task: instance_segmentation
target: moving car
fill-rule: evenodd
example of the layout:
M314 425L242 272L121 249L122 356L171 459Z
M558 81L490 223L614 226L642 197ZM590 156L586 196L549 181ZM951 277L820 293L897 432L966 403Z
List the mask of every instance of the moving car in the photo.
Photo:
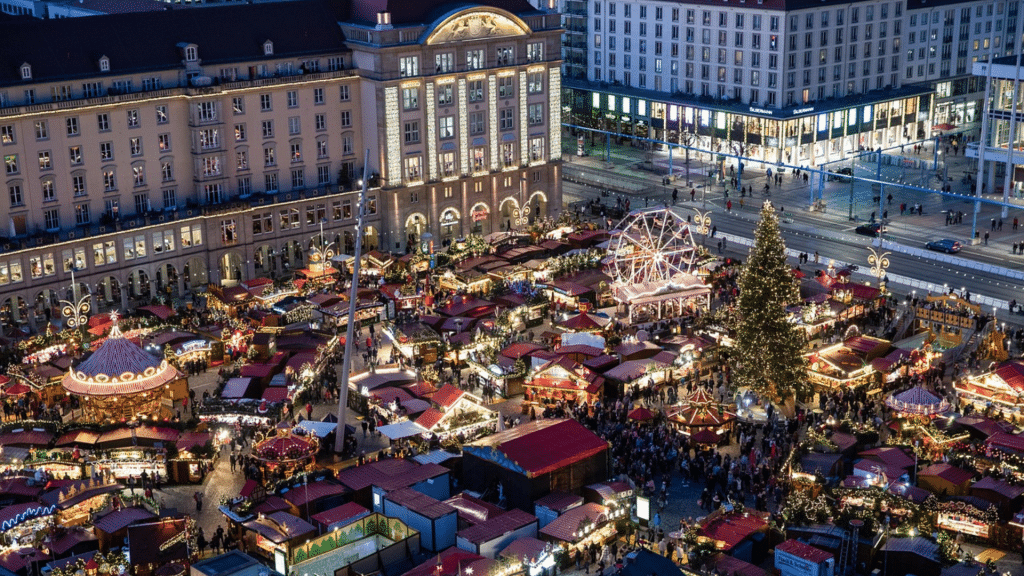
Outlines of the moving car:
M858 234L868 236L878 236L879 230L882 226L880 222L872 222L860 225L856 227L855 232ZM883 234L887 232L883 227L882 232Z
M848 182L852 181L853 171L852 167L840 167L836 172L836 179L842 182Z
M926 243L926 248L930 250L943 252L951 254L958 253L962 247L961 242L950 239L939 239L941 240L936 240Z

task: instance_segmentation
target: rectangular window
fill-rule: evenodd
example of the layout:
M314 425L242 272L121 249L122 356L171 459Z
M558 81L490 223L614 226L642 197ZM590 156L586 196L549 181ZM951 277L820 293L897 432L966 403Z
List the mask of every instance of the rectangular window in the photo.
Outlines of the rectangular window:
M60 229L59 216L59 210L55 208L44 211L44 221L47 231L56 231ZM84 266L84 260L83 262L83 268Z
M527 58L528 62L541 62L544 58L544 45L540 42L536 42L527 44Z
M330 184L330 166L325 165L317 166L318 184L321 186Z
M486 64L484 58L484 50L473 50L467 51L466 56L467 61L466 66L467 70L476 70L483 69Z
M435 54L435 73L442 74L454 72L454 54L450 53Z
M438 92L437 90L438 100L438 106L444 106L451 105L453 102L453 85L449 83L438 86Z
M170 134L158 134L158 147L161 152L169 152L171 149L170 138Z
M400 58L399 65L401 77L413 77L419 75L419 71L418 56L408 56Z
M414 156L405 158L405 169L406 179L410 181L416 181L420 179L422 171L421 168L421 158L418 156Z
M139 112L137 109L127 110L127 126L130 128L134 128L139 127Z
M512 108L504 108L500 110L500 128L502 131L511 130L515 128L514 120L515 116L515 110Z
M315 131L319 132L326 130L326 125L325 114L315 114L314 121Z
M538 94L543 92L544 88L544 72L532 72L527 74L527 78L528 94Z
M130 144L130 152L132 156L138 156L142 155L142 151L141 138L137 137L133 138L130 138L129 142Z
M207 128L199 131L199 135L200 147L204 150L209 150L219 148L219 130L215 128Z
M345 110L340 112L340 119L342 127L352 127L352 115L350 110Z
M56 201L55 189L55 185L53 179L46 179L41 182L41 187L43 195L43 201L45 202Z
M164 210L172 210L176 209L177 205L176 200L176 190L172 188L162 190L163 206Z
M289 117L288 121L289 129L289 135L296 135L300 134L301 127L300 118L298 117Z
M413 87L411 88L402 88L402 94L403 110L414 110L419 108L418 97L418 88Z
M313 92L313 99L315 105L321 105L325 103L324 94L324 88L315 88Z
M544 104L529 104L528 111L529 125L539 125L544 123Z
M135 186L143 186L146 184L146 180L144 166L140 165L137 165L132 167L133 177L133 181Z
M11 155L5 155L4 158L5 170L6 174L11 175L19 173L18 157L15 153Z
M273 120L265 120L261 122L262 135L264 139L268 139L273 138L274 134L273 124Z
M155 107L156 113L156 119L158 124L164 124L168 123L168 115L166 106L161 105Z
M200 225L196 224L191 226L186 225L180 227L179 237L180 239L180 245L184 248L196 246L201 246L203 242L202 230Z
M84 175L74 175L72 178L72 190L75 197L83 196L87 194Z
M295 169L291 171L291 179L292 189L300 189L304 187L304 171L301 169Z
M266 173L265 176L265 191L268 193L274 193L278 191L279 187L278 174L276 173Z
M439 138L442 139L454 138L454 116L444 116L439 119Z
M301 144L297 142L290 143L290 154L291 162L301 162Z
M470 102L482 101L484 96L483 80L473 80L468 82L468 98Z
M469 130L471 135L478 135L484 133L485 128L484 119L484 112L471 112L469 116Z
M350 89L349 85L340 85L339 88L339 93L340 101L345 102L350 101L351 98L350 93Z
M196 107L198 120L201 122L208 122L217 120L216 106L216 102L208 101L197 103Z
M225 245L234 245L238 240L236 226L236 221L232 219L221 220L222 242Z
M317 140L317 159L324 159L328 158L328 149L326 140Z
M404 123L404 139L406 144L416 143L420 141L419 121L412 121Z
M266 167L271 167L276 165L276 161L275 150L273 147L264 147L264 159Z
M87 225L91 223L91 216L89 204L79 204L75 205L76 225Z
M42 172L42 170L48 170L52 168L51 156L49 151L42 151L38 153L39 163L39 168Z
M246 140L246 129L245 124L235 124L234 128L235 134L235 138L236 142L241 142Z
M261 111L268 111L272 110L272 94L260 94L260 105Z
M102 176L104 188L105 192L114 191L117 189L116 176L114 169L110 168L102 170Z
M48 121L42 120L40 121L36 121L34 125L35 127L35 135L37 140L44 140L48 139Z
M286 93L287 107L292 108L298 107L298 102L297 91L289 91Z
M20 206L24 206L24 200L21 186L16 184L8 187L10 202L12 207Z
M76 136L80 133L78 117L70 117L66 119L66 132L68 136Z

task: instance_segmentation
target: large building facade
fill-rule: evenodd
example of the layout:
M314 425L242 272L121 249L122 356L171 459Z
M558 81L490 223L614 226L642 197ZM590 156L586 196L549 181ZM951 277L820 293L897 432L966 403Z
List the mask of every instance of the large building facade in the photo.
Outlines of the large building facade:
M902 0L707 0L632 2L617 0L567 1L564 6L567 37L564 48L568 105L573 123L618 133L797 165L819 165L865 149L886 148L931 136L934 89L952 93L952 85L938 84L937 80L967 70L958 59L941 57L959 45L943 43L956 27L944 19L961 4L944 0L909 3ZM974 1L961 3L985 14L965 29L968 34L965 62L986 54L995 21L1007 18L1004 46L1018 46L1008 15L1020 18L1015 3ZM909 23L914 24L915 44L909 47ZM930 24L941 13L942 26Z
M99 309L131 306L158 296L173 298L213 283L231 284L258 276L281 276L304 266L309 249L320 242L320 228L341 253L354 251L358 192L364 178L369 182L363 231L364 248L403 252L414 247L428 230L441 242L469 234L523 226L560 208L560 24L558 14L538 11L524 2L449 6L437 1L360 3L314 1L10 23L0 27L0 153L4 158L6 238L0 247L0 321L13 324L39 322L59 299L71 296L71 274Z

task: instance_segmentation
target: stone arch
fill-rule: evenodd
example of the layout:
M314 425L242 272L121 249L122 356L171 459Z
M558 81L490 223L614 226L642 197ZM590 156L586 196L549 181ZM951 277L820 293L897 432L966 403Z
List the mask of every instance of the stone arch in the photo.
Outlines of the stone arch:
M178 298L180 295L178 288L178 271L171 263L163 263L156 268L156 285L158 295L162 295L168 298Z
M528 217L531 223L533 222L538 218L547 216L548 212L548 199L546 193L538 190L533 192L530 196L526 204L526 208L528 208Z
M520 208L518 200L513 197L506 197L499 205L499 211L500 217L499 224L499 228L503 230L508 230L519 225L520 213Z
M33 299L33 303L35 315L37 322L45 321L48 322L55 316L59 316L59 298L56 291L49 289L43 289L37 293Z
M470 209L469 216L471 223L471 233L482 236L491 233L491 228L490 223L491 217L489 206L484 202L478 202Z
M4 299L0 305L0 324L9 327L19 327L28 324L30 317L30 312L27 302L19 295L14 295Z
M185 290L190 292L206 285L209 283L208 267L205 259L198 257L191 257L185 264L182 272Z
M234 286L238 284L243 280L245 272L245 260L240 252L234 251L227 251L218 259L220 284L223 286Z
M379 245L379 232L373 225L368 225L364 227L362 248L364 252L374 250L376 250Z
M282 249L282 264L285 269L299 269L303 267L305 263L303 245L298 241L292 240L285 243Z
M277 271L277 263L275 257L275 250L272 244L263 244L256 247L253 254L254 266L255 273L259 276L266 275L274 276Z
M427 231L429 221L422 213L416 212L408 216L405 223L405 232L407 252L412 251L419 243L421 235Z
M129 274L126 284L128 288L128 293L130 297L138 301L150 299L151 293L151 279L149 274L144 268L137 268Z
M122 283L116 276L105 276L97 283L96 290L96 303L98 308L97 312L105 312L115 308L120 308L122 291Z
M446 207L441 211L439 220L441 236L441 247L446 248L457 237L461 235L461 214L458 209L451 207Z

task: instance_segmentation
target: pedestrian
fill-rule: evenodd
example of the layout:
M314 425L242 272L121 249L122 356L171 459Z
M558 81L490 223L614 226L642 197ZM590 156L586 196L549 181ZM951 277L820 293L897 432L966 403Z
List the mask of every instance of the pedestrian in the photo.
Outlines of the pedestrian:
M690 194L691 198L691 202L695 201L695 188L691 188Z
M677 202L678 198L678 190L679 189L675 188L672 193L672 203L674 206Z
M989 231L986 231L984 235L984 244L987 246L989 243L989 238L990 234Z
M711 237L715 237L717 232L717 226L713 226L711 230Z
M732 205L732 201L730 200L726 202L727 211L731 212Z
M200 491L195 491L193 496L196 506L196 511L201 513L203 504L203 495Z
M997 223L997 231L1001 231L1002 230L1003 222L1002 218L1000 218Z

